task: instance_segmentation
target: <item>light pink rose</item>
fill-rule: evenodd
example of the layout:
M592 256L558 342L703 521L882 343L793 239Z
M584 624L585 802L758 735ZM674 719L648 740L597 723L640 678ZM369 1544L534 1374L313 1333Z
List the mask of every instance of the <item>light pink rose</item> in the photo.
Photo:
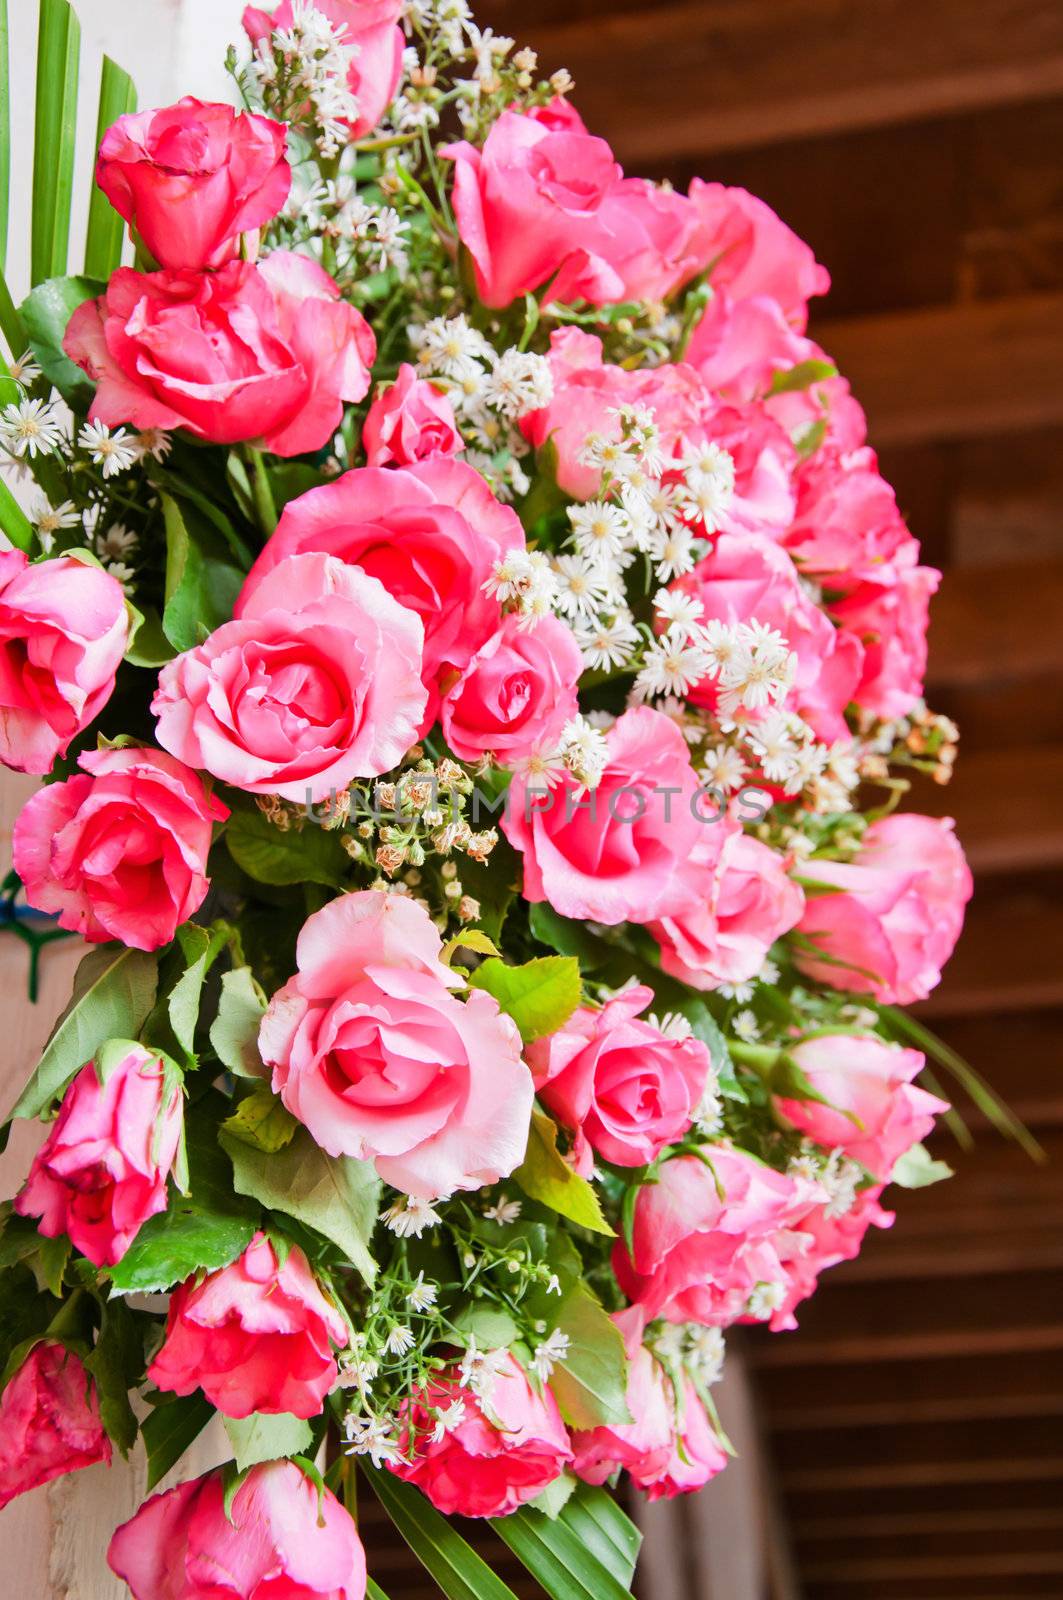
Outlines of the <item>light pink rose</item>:
M913 564L919 548L913 539L896 562L892 580L863 582L843 598L831 602L830 610L844 637L858 641L863 649L863 669L853 697L863 708L886 720L905 716L923 692L926 667L930 601L942 578L938 570Z
M115 939L140 950L154 950L169 942L178 926L199 909L209 886L206 869L213 824L229 817L228 808L207 793L198 774L166 754L146 748L89 751L78 758L84 772L40 790L25 804L14 826L13 860L31 906L57 916L60 925L95 943Z
M777 373L788 371L811 357L813 343L795 330L776 301L768 295L760 294L736 300L723 288L713 296L692 335L684 359L697 369L709 389L729 400L742 403L763 397L769 390Z
M151 1498L112 1536L107 1564L129 1587L135 1600L365 1600L366 1558L353 1521L329 1489L319 1489L292 1461L279 1460L252 1467L227 1508L224 1478L219 1470Z
M314 9L322 13L340 30L342 43L353 50L348 72L348 85L357 102L358 116L345 122L352 140L360 139L376 127L394 96L401 77L404 34L396 25L402 14L402 0L314 0ZM265 44L272 30L291 27L294 16L291 0L283 0L272 14L257 7L246 7L241 21L253 47L257 49Z
M533 903L548 901L561 915L612 924L624 921L650 922L693 903L685 866L703 828L700 789L683 735L670 718L649 707L637 707L624 713L607 732L607 762L597 788L587 791L569 772L549 790L520 773L512 781L502 826L509 841L523 855L524 897Z
M695 1037L671 1038L640 1016L653 1002L653 990L637 985L608 1000L599 1011L580 1006L559 1031L528 1046L527 1057L540 1098L559 1122L577 1134L576 1154L581 1171L591 1168L591 1149L608 1162L623 1166L641 1166L651 1162L665 1145L679 1140L688 1130L712 1068L711 1056L705 1045Z
M788 875L778 852L744 833L735 819L724 816L717 824L706 826L690 861L691 883L699 895L694 907L654 923L650 930L661 946L661 969L694 988L707 991L724 983L739 984L757 976L774 942L799 922L804 908L804 894Z
M113 274L104 295L79 306L69 322L62 348L98 385L89 416L107 424L129 423L138 428L183 429L218 445L261 440L268 451L287 458L327 446L342 418L344 402L357 402L367 393L377 346L369 326L316 261L277 250L257 264L234 259L214 274L165 271L146 275L124 267Z
M839 1034L808 1038L789 1051L814 1090L828 1103L777 1097L776 1110L790 1124L826 1149L839 1149L883 1182L889 1181L898 1158L933 1131L935 1117L949 1110L948 1104L914 1084L926 1061L921 1052L886 1043L878 1038Z
M973 890L973 881L951 819L936 819L906 812L881 818L868 826L855 859L848 863L817 860L806 867L807 875L833 892L810 894L799 930L823 955L798 947L793 958L806 975L831 987L872 994L879 1002L906 1005L925 998L937 984L962 929L965 907Z
M261 227L282 209L290 189L291 171L287 158L287 128L266 116L235 112L230 106L185 97L172 107L123 115L104 135L96 165L96 181L116 210L137 232L152 256L163 267L182 271L218 267L235 254L239 234Z
M486 306L502 307L551 280L550 299L561 302L583 299L598 304L623 299L624 280L601 252L615 241L600 214L623 174L606 142L581 131L554 130L540 119L508 110L494 122L481 149L463 141L442 147L440 154L455 163L452 202L460 239L472 258L478 295Z
M602 1424L590 1430L577 1430L572 1434L573 1470L583 1481L598 1485L605 1483L617 1469L626 1470L640 1490L656 1483L669 1464L674 1446L674 1410L671 1386L652 1352L642 1343L645 1321L640 1307L629 1307L611 1318L624 1337L627 1362L626 1404L632 1420L626 1423Z
M370 407L362 430L362 444L370 467L409 466L436 455L453 456L464 450L464 443L456 422L450 399L432 384L419 378L411 364L405 363L400 366L395 382L378 395Z
M39 1232L50 1239L66 1234L77 1249L98 1267L111 1266L121 1260L146 1220L167 1208L167 1180L175 1160L183 1123L183 1099L178 1085L164 1095L163 1063L146 1049L134 1044L101 1084L94 1063L85 1064L67 1090L58 1115L34 1160L25 1185L14 1204L19 1215L39 1218Z
M440 960L442 941L423 906L399 895L366 890L336 898L306 921L297 945L298 974L272 998L259 1035L262 1059L273 1068L273 1088L329 1155L372 1159L383 1180L408 1193L433 1198L490 1184L512 1172L524 1157L534 1091L516 1027L486 992L472 989L463 1003L453 993L463 979Z
M877 1185L858 1192L847 1209L830 1202L818 1204L793 1222L790 1247L781 1250L785 1272L785 1294L770 1316L771 1331L788 1331L796 1327L795 1307L816 1292L820 1273L840 1263L857 1258L869 1227L889 1228L895 1220L893 1213L884 1210L878 1203L883 1186Z
M301 1249L293 1245L282 1264L270 1240L259 1232L236 1262L201 1279L191 1278L171 1295L164 1342L147 1373L158 1389L185 1396L200 1388L208 1400L227 1417L245 1418L252 1413L290 1413L303 1419L317 1416L339 1373L331 1347L346 1347L350 1333L341 1314L322 1292Z
M0 1394L0 1510L16 1497L75 1470L111 1461L111 1444L101 1422L96 1388L80 1359L56 1342L46 1341L35 1345Z
M701 270L695 237L699 230L698 212L687 198L666 187L639 177L622 178L605 197L598 215L606 236L598 248L600 253L617 274L621 284L620 294L611 294L609 299L664 301Z
M0 550L0 760L9 767L36 775L45 774L109 700L128 639L128 613L121 585L110 574L87 562L65 556L32 565L23 551Z
M460 679L442 700L441 725L448 745L460 759L474 762L491 752L501 765L512 767L536 754L553 750L566 723L578 713L577 683L583 670L582 655L571 629L555 617L545 616L530 630L518 616L510 614L471 660Z
M700 407L698 424L685 430L686 448L694 450L708 442L726 450L734 464L734 494L728 503L720 508L717 526L726 533L778 538L791 523L796 503L792 478L798 455L789 436L759 403L717 404L706 398ZM698 536L707 537L714 531L699 522L693 525ZM666 474L666 482L674 481Z
M769 206L743 189L693 179L688 194L701 222L696 243L702 269L709 268L712 287L726 290L734 301L754 296L767 296L774 300L794 327L803 332L807 319L807 302L812 296L826 293L831 283L826 269L816 263L812 250L789 229Z
M456 1367L441 1373L404 1405L404 1435L413 1459L387 1463L389 1470L405 1481L414 1483L443 1514L476 1517L505 1516L535 1497L557 1479L573 1458L568 1435L550 1389L537 1394L508 1350L493 1358L493 1375L479 1395L461 1386ZM464 1419L435 1438L436 1408L449 1406L460 1400L464 1405Z
M434 722L441 693L496 630L501 619L500 606L482 590L496 562L510 549L524 547L524 531L514 511L496 500L480 475L465 462L437 457L403 469L359 468L288 503L276 531L252 568L236 606L236 616L242 618L264 576L288 556L309 551L326 553L358 566L377 579L394 598L420 617L425 629L423 680L430 695L423 727Z
M727 1466L728 1458L706 1409L692 1381L685 1377L681 1397L676 1400L677 1413L672 1451L666 1467L654 1481L644 1485L648 1500L653 1501L699 1490Z
M818 443L808 460L814 460L817 449L830 449L845 453L857 451L867 443L867 421L864 411L852 393L848 380L840 372L832 377L820 379L804 388L784 390L765 399L762 403L765 410L793 439L808 438L811 429ZM831 356L813 340L805 338L803 360L822 361L834 366Z
M417 616L393 599L376 579L332 556L308 553L281 561L257 587L238 620L223 624L202 644L164 665L152 705L161 745L177 757L247 792L277 794L294 801L316 801L362 777L376 776L396 765L416 739L428 696L421 683L423 629Z
M878 472L876 454L867 446L848 452L823 445L798 467L795 477L797 500L794 521L783 537L784 544L801 569L836 589L851 591L860 581L887 582L898 566L913 565L919 551L897 507L894 491Z

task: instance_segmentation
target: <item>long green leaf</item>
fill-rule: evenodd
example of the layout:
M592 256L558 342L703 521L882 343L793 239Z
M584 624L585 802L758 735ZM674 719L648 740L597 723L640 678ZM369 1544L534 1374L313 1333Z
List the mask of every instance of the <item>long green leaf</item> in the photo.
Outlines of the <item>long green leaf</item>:
M28 552L33 546L33 528L5 482L0 479L0 526L14 547Z
M11 159L11 134L9 72L9 38L7 0L0 0L0 270L6 269L6 264L9 218L9 202Z
M642 1539L640 1530L605 1489L582 1483L565 1506L559 1520L565 1523L621 1584L629 1585L632 1580Z
M147 1488L152 1490L178 1461L215 1415L215 1407L197 1390L190 1396L163 1400L144 1421L141 1428L148 1460Z
M505 1517L491 1519L491 1526L553 1600L631 1600L630 1591L575 1530L561 1518L552 1522L539 1512L525 1508Z
M15 360L25 353L28 347L28 340L26 330L15 304L2 271L0 271L0 328L12 356Z
M384 1592L371 1576L367 1578L367 1595L370 1600L389 1600Z
M379 1500L408 1546L450 1600L516 1600L514 1594L493 1572L452 1526L417 1489L381 1469L367 1469L366 1474Z
M120 263L124 223L100 188L93 181L88 220L84 271L87 277L107 279ZM105 134L118 118L136 109L136 91L130 76L105 55L102 63L95 150L97 152Z
M69 238L77 116L80 27L68 0L40 0L38 43L31 244L31 284L66 273Z

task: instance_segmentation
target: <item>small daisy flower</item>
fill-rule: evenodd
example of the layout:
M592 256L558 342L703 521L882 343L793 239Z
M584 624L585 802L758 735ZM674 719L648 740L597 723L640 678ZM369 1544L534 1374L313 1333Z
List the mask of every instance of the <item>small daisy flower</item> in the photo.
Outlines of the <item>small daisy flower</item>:
M31 459L54 450L63 442L64 434L60 410L53 400L24 399L5 406L0 414L0 442L15 459Z
M425 1281L423 1272L419 1272L417 1278L407 1296L407 1302L412 1310L418 1313L424 1313L436 1305L438 1294L438 1289L436 1285Z
M132 467L138 459L138 448L135 440L122 427L112 434L108 426L100 422L89 422L82 426L77 441L80 448L90 454L93 463L101 467L105 479L116 476Z
M388 1229L401 1238L414 1237L420 1238L426 1230L440 1224L441 1218L428 1201L413 1195L400 1197L382 1213L382 1219Z
M501 1194L496 1203L492 1206L485 1208L483 1214L486 1219L494 1221L500 1225L507 1226L517 1221L521 1215L522 1207L522 1201L509 1199L505 1194Z
M569 1353L570 1339L568 1335L555 1328L546 1340L536 1346L531 1364L533 1370L543 1382L548 1381L557 1363L563 1362Z

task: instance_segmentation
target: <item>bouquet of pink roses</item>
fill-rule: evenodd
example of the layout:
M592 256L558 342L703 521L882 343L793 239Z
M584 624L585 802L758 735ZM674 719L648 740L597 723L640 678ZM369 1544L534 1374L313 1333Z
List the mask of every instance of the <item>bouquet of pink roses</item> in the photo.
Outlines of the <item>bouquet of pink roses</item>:
M805 331L808 301L829 283L809 249L749 193L696 180L687 196L624 173L569 103L567 74L539 82L534 54L475 26L463 0L292 0L244 15L250 48L229 58L246 110L195 100L139 113L124 75L106 62L85 275L66 276L74 19L65 0L43 0L31 292L20 307L0 293L10 366L0 380L0 447L32 495L0 485L0 756L46 781L17 819L13 861L28 905L90 942L70 1001L12 1114L48 1127L0 1234L0 1501L143 1440L154 1487L217 1412L229 1432L232 1466L154 1497L113 1538L109 1561L138 1599L284 1595L362 1600L366 1563L351 1514L359 1468L448 1596L508 1596L439 1513L488 1517L555 1600L615 1600L631 1582L635 1530L601 1487L623 1469L653 1498L703 1486L729 1452L712 1403L728 1326L751 1321L787 1330L822 1270L857 1253L887 1184L918 1185L947 1174L920 1143L946 1105L919 1083L926 1035L894 1008L927 996L958 937L971 880L951 824L895 810L913 767L949 778L957 731L922 703L928 601L937 584L879 472L849 385Z

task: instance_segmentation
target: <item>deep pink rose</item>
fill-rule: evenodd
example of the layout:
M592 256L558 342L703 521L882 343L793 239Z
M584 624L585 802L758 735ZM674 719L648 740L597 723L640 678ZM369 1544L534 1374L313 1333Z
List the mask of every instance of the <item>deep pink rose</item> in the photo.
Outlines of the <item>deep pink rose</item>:
M395 382L378 395L370 407L363 426L362 443L370 467L409 466L436 455L452 456L464 450L464 443L456 422L450 400L431 383L418 377L412 365L405 363L400 366Z
M606 235L598 250L621 280L621 293L610 295L610 299L661 301L668 298L701 269L695 237L699 229L698 211L687 198L666 187L639 177L622 178L604 199L598 216Z
M863 650L863 670L853 696L860 706L887 720L906 715L923 692L926 667L930 600L940 584L941 574L936 569L912 564L919 547L913 539L907 547L908 562L898 560L892 580L864 582L843 598L832 602L830 610L844 637L858 641Z
M39 1232L50 1239L66 1234L76 1248L97 1266L112 1266L123 1257L144 1222L167 1207L167 1180L176 1156L183 1123L183 1098L176 1084L165 1097L163 1063L146 1049L131 1043L128 1053L109 1072L101 1085L94 1063L85 1064L66 1091L60 1111L33 1163L24 1187L14 1204L20 1215L40 1218Z
M442 1373L405 1405L405 1431L414 1459L388 1463L389 1469L405 1481L416 1484L436 1507L446 1515L488 1517L508 1515L548 1487L573 1459L569 1438L550 1389L537 1394L508 1350L494 1360L492 1377L478 1395L461 1386L456 1368ZM436 1409L461 1402L465 1416L438 1439L434 1435Z
M356 565L380 581L389 594L421 618L425 632L423 680L430 696L423 726L430 726L438 710L438 696L499 627L501 607L482 590L495 562L511 549L524 547L524 532L515 511L498 503L479 474L465 462L438 457L404 469L359 468L288 503L276 531L251 570L236 607L237 618L244 615L259 583L278 563L290 555L310 551L326 553Z
M589 130L577 110L568 99L561 95L555 95L548 103L529 108L525 114L553 132L563 131L586 134Z
M806 337L796 332L776 301L766 294L735 300L723 288L714 295L692 335L684 359L696 368L709 389L731 401L742 402L758 399L768 392L777 373L788 371L811 357L814 346Z
M616 242L600 213L623 175L607 143L582 131L554 130L540 119L510 111L502 114L492 126L481 149L465 141L442 147L440 154L455 163L453 207L460 238L473 260L478 295L486 306L502 307L551 280L550 299L561 303L581 299L600 304L624 298L623 278L601 252Z
M949 1110L948 1104L913 1083L926 1063L921 1052L886 1043L878 1038L839 1034L808 1038L789 1052L815 1091L826 1101L776 1099L776 1108L784 1119L826 1149L840 1149L879 1180L888 1181L898 1158L932 1132L935 1117Z
M318 1144L330 1154L373 1160L383 1180L409 1193L435 1198L490 1184L513 1171L525 1154L533 1091L516 1027L486 992L472 989L464 1003L453 994L463 978L440 960L442 941L423 906L400 895L364 890L335 899L306 921L297 944L298 974L272 998L261 1028L260 1050L287 1109L308 1127Z
M80 1359L56 1342L37 1343L0 1394L0 1509L20 1495L75 1470L111 1461L111 1444L101 1422L96 1388Z
M549 615L529 629L520 617L510 614L477 653L441 704L441 725L448 745L460 759L475 762L490 752L502 766L512 766L537 753L545 753L555 748L564 725L578 713L577 683L583 670L581 651L569 626Z
M227 819L228 808L207 793L197 774L167 754L149 749L128 748L87 752L78 758L84 772L35 793L22 809L13 829L13 860L31 906L57 916L60 925L95 943L115 939L140 950L154 950L169 942L178 926L199 909L209 886L206 870L213 823Z
M688 195L701 220L696 243L701 269L709 268L712 287L727 290L733 301L755 296L768 296L778 304L794 327L803 332L807 318L807 302L812 296L826 293L831 283L826 269L816 263L812 250L789 229L769 206L743 189L693 179Z
M714 1426L693 1382L687 1377L683 1382L682 1396L677 1398L673 1446L667 1465L657 1478L644 1486L648 1499L652 1501L698 1491L727 1466L728 1456L721 1443Z
M599 1011L580 1006L559 1031L528 1046L527 1056L539 1096L557 1120L577 1134L577 1156L582 1170L591 1166L590 1149L617 1166L639 1166L649 1164L666 1144L679 1140L689 1129L713 1064L707 1047L693 1036L683 1039L669 1037L639 1015L653 1003L653 990L637 985L608 1000Z
M165 271L146 275L123 267L112 276L103 297L79 305L68 326L63 349L98 385L89 413L91 419L140 428L183 429L218 445L261 440L268 451L286 457L326 447L342 418L344 402L360 401L368 390L376 340L360 312L340 298L339 288L317 263L295 253L276 251L257 264L234 259L214 274Z
M293 801L317 800L346 787L354 778L377 776L398 764L417 736L427 697L421 682L423 629L417 616L393 599L376 579L332 556L308 553L284 560L259 583L239 619L222 625L201 645L165 664L153 702L160 744L178 758L250 793L278 794Z
M403 31L396 25L403 12L402 0L314 0L314 9L322 13L340 30L343 44L354 49L348 72L348 86L358 102L358 116L347 124L352 140L360 139L376 127L394 96L402 74ZM291 0L283 0L272 14L255 7L246 7L242 20L245 31L256 49L266 41L273 30L291 27L294 15Z
M283 124L261 115L236 113L230 106L185 97L172 107L123 115L105 134L97 158L96 181L119 214L134 228L159 265L179 271L218 267L235 254L239 234L261 227L281 210L289 193L291 173L287 158L287 129Z
M568 772L552 789L539 788L533 780L518 773L511 785L502 829L523 858L525 898L534 903L548 901L561 915L613 924L628 920L645 923L677 911L693 902L685 867L702 830L701 794L683 735L670 718L648 707L637 707L624 713L607 733L608 759L598 786L588 791Z
M817 1185L775 1171L740 1149L716 1144L703 1146L704 1160L690 1154L667 1161L654 1184L640 1188L635 1205L632 1252L618 1239L612 1259L621 1289L642 1308L646 1320L694 1321L711 1326L726 1326L748 1314L752 1295L761 1286L786 1285L786 1270L775 1243L799 1215L823 1197Z
M646 1320L638 1306L613 1314L612 1320L623 1335L628 1365L625 1398L631 1422L603 1424L589 1430L577 1430L572 1434L573 1470L583 1481L598 1485L605 1483L618 1468L628 1471L637 1488L644 1489L656 1482L667 1467L674 1447L674 1410L671 1386L652 1352L642 1342Z
M151 1498L114 1534L107 1554L110 1568L127 1583L135 1600L365 1600L366 1558L353 1521L329 1489L320 1489L291 1461L279 1460L254 1466L239 1487L228 1510L223 1475L216 1471Z
M854 861L846 863L817 860L806 865L806 875L834 892L810 894L799 931L824 953L822 960L805 948L795 949L794 958L804 974L831 987L871 994L882 1003L906 1005L925 998L937 984L962 929L965 907L973 890L973 881L951 820L904 813L880 818L868 827Z
M23 551L0 550L0 760L13 769L39 775L49 772L56 758L64 755L73 739L92 721L110 698L128 639L128 614L122 587L109 573L87 562L66 556L31 564Z
M699 892L695 906L652 924L651 931L660 944L662 969L695 989L713 989L724 983L739 984L757 976L773 943L800 921L804 906L804 893L789 877L779 853L745 833L734 819L724 816L717 824L706 826L690 861L691 883Z
M877 471L877 457L869 447L848 451L823 446L802 463L795 475L797 501L794 521L782 540L802 570L827 583L828 588L848 591L861 581L887 581L897 565L913 565L918 550L897 507L895 493Z
M159 1389L185 1396L200 1388L211 1403L227 1416L244 1419L252 1413L289 1413L305 1419L318 1415L339 1371L331 1347L344 1348L350 1335L342 1315L322 1292L301 1249L293 1245L282 1264L269 1238L259 1232L236 1262L201 1279L192 1278L175 1290L170 1301L165 1340L147 1374Z
M893 1213L884 1210L878 1203L883 1186L877 1185L858 1192L850 1206L843 1208L829 1202L818 1204L793 1222L790 1234L790 1248L783 1251L785 1274L785 1295L772 1313L770 1323L771 1331L787 1331L796 1327L795 1307L816 1292L820 1273L840 1263L857 1258L869 1227L889 1228L895 1220Z

